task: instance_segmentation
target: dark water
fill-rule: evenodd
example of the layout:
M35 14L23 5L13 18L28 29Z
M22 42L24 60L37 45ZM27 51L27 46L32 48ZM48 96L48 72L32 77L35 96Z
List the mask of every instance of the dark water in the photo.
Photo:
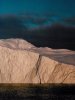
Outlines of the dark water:
M0 100L9 100L7 99L12 100L75 100L75 85L70 85L72 84L68 85L57 84L53 85L55 84L40 84L42 85L38 84L34 85L36 84L16 84L16 86L14 85L6 84L2 85L4 84L0 85Z

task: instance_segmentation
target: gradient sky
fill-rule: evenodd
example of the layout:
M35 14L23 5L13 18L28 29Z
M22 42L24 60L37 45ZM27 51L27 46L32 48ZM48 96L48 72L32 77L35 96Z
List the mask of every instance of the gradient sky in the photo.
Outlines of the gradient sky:
M54 13L62 15L75 15L75 0L0 0L0 14L10 14L15 13L15 14L27 12L31 12L31 13L33 12L44 13L42 12L46 13L44 12L48 13L46 12L50 13Z

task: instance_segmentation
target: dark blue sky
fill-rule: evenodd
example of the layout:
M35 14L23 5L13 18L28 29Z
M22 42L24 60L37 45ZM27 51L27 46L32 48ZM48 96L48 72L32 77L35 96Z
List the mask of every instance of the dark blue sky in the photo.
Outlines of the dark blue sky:
M0 14L4 14L17 13L15 14L20 13L29 12L33 12L44 13L42 12L46 13L44 12L53 13L54 13L62 15L75 15L75 0L0 0Z

